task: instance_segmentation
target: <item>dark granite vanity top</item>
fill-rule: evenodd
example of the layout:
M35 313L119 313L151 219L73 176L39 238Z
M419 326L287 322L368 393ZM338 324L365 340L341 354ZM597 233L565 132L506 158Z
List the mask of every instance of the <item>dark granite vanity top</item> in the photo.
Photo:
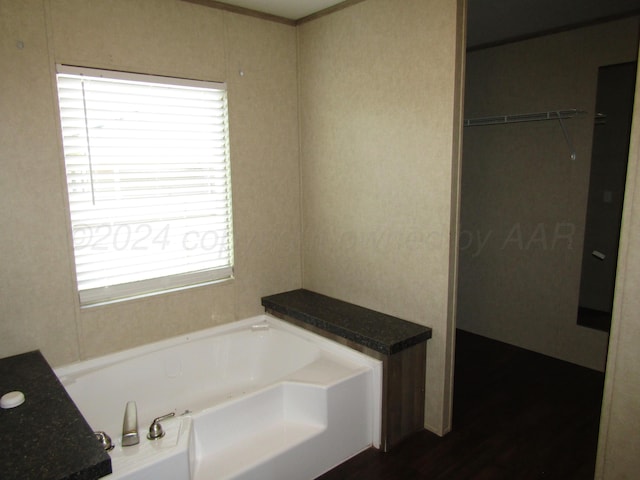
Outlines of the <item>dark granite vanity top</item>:
M369 348L386 355L390 355L427 340L431 337L432 332L431 328L420 325L372 310L303 289L299 289L262 298L262 305L267 309L290 317Z
M95 438L91 429L40 352L34 351L0 359L0 396L12 391L22 391L26 399L22 405L8 409L0 408L0 477L4 480L91 480L100 478L111 473L111 459Z

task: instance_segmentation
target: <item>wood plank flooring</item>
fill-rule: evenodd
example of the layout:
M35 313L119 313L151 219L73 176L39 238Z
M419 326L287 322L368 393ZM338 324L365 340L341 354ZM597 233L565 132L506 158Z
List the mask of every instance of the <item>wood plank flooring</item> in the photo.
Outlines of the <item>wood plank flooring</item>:
M371 448L321 476L320 480L392 480L425 479L441 480L546 479L572 480L593 479L604 374L465 332L457 331L453 431L442 438L427 431L418 432L387 454Z

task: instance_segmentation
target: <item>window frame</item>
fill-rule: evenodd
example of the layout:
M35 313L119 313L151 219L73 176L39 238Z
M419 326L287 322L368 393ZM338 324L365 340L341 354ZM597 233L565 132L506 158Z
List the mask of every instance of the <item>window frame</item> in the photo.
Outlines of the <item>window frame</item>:
M123 301L213 284L233 279L234 258L232 201L231 190L231 172L229 148L229 125L227 89L224 83L91 68L58 64L56 68L56 85L58 93L58 118L60 126L63 153L75 271L75 279L81 308ZM219 231L221 236L220 249L220 258L225 260L225 265L206 268L193 268L182 265L177 268L185 271L157 275L149 278L144 278L133 281L119 282L88 288L79 270L78 219L72 205L74 201L71 183L70 163L68 155L65 132L64 101L60 92L60 78L79 77L81 82L91 79L97 79L116 82L134 82L178 88L213 91L221 97L222 107L214 112L223 114L218 143L224 143L216 149L225 153L211 157L211 171L216 169L216 177L224 186L223 193L212 193L215 187L208 187L210 191L202 196L215 196L225 213L217 218L222 218L221 227L217 231L213 226L213 219L206 215L210 222L203 231L182 231L182 254L179 247L173 247L179 260L181 254L186 261L188 255L196 256L198 252L187 252L187 241L190 247L198 237L202 241L198 248L205 250L204 235L213 233L217 243ZM87 114L91 110L85 105L84 116L87 146L92 142ZM91 146L85 155L88 159L91 187L93 192L94 186ZM167 218L158 220L167 222L166 229L173 225ZM181 161L175 160L171 165L180 165ZM86 101L83 86L82 101ZM189 258L188 263L197 261ZM221 165L224 169L220 177ZM207 253L203 252L201 256L206 257ZM113 245L117 244L114 236Z

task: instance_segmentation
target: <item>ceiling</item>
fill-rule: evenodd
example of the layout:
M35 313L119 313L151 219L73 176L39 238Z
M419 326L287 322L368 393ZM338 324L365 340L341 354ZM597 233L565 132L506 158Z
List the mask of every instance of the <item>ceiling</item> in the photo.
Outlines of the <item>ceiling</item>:
M511 40L525 38L593 23L607 19L613 19L640 13L640 0L469 0L468 13L467 46L472 47L502 43Z
M640 0L468 0L468 48L503 43L510 40L525 38L592 23L606 19L613 19L640 13ZM218 2L282 17L294 21L342 3L353 3L354 0L292 0L225 0Z
M345 0L224 0L219 3L223 3L285 18L291 20L298 20L320 11L334 6L343 2Z

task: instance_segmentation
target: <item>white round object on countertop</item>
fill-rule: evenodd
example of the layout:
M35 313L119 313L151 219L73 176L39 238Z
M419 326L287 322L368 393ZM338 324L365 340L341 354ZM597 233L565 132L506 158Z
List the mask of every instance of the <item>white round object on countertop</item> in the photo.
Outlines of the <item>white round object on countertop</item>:
M8 409L16 407L24 403L25 401L25 397L23 393L19 391L14 391L7 393L0 398L0 407L4 409Z

